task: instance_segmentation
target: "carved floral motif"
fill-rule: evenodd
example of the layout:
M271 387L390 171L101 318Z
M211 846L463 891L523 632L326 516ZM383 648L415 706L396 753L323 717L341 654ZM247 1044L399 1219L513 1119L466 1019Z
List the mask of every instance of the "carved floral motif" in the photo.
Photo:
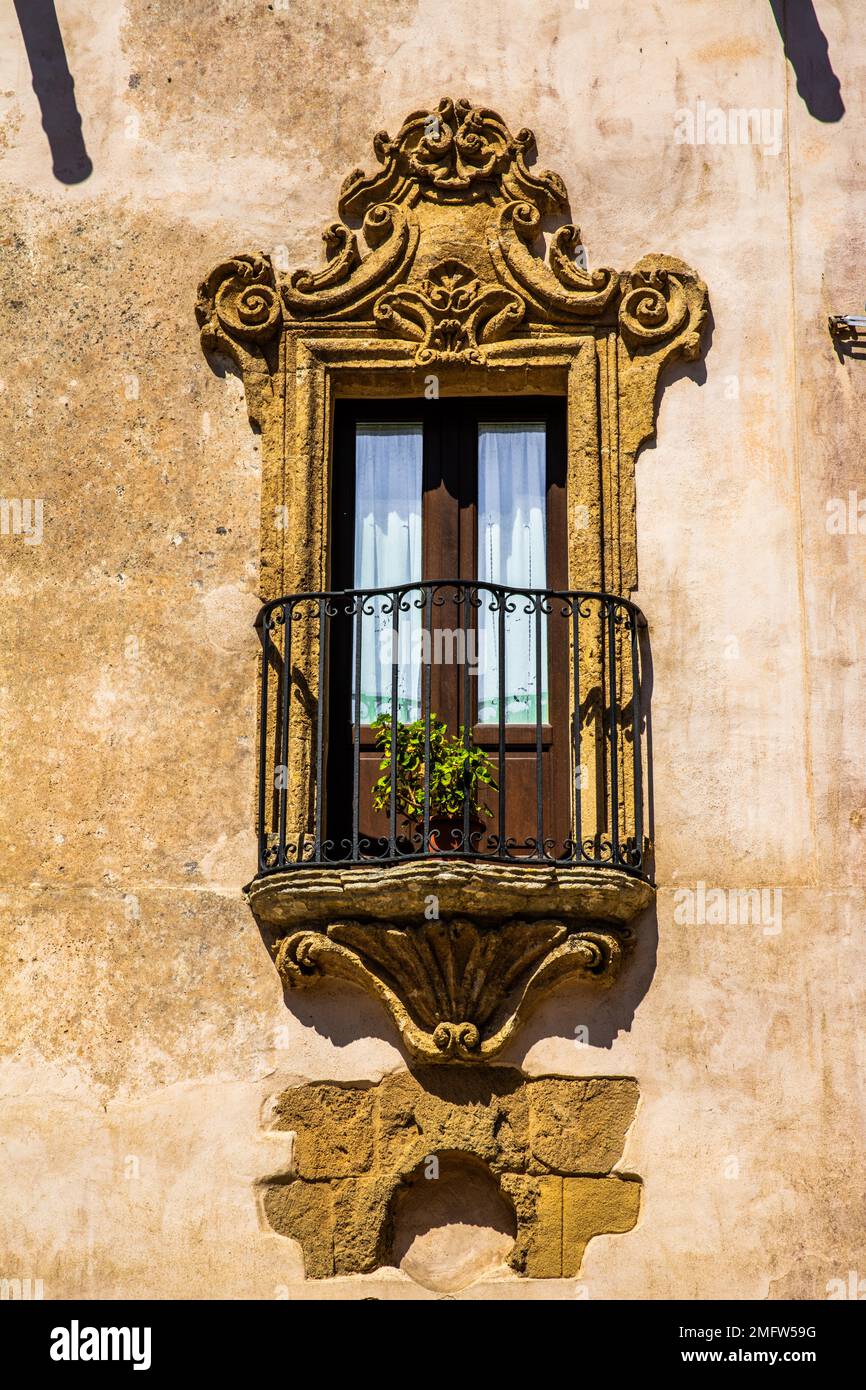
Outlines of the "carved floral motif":
M437 266L421 283L418 289L407 288L383 294L376 302L374 316L379 327L392 336L421 341L414 358L420 366L437 361L458 361L481 362L483 358L479 343L495 341L505 336L524 317L524 305L519 296L497 285L482 286L471 270L458 261L446 261Z

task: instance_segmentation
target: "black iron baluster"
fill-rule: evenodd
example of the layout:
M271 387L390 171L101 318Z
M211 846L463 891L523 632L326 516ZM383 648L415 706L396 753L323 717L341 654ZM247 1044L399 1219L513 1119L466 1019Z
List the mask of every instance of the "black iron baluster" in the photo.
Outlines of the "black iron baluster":
M610 745L611 807L612 862L617 865L620 859L619 844L619 797L617 733L616 664L614 600L606 598L605 603L607 615L608 637L608 665L610 713L609 733Z
M319 634L316 733L316 771L314 862L319 863L322 859L322 820L324 787L323 778L323 744L325 689L325 676L326 654L328 649L327 636L328 599L320 597L318 602Z
M352 832L352 858L357 861L360 856L359 846L360 750L361 706L361 653L365 594L356 594L354 599L353 614L354 660L354 687L352 741L353 777Z
M505 732L505 615L506 591L499 588L498 637L498 701L499 705L498 718L499 838L499 857L504 858L506 854L506 765Z
M468 584L462 587L463 609L463 712L464 746L464 775L463 831L462 850L467 853L471 848L470 837L470 798L471 786L469 774L469 757L471 742L471 716L469 658L469 631L468 620L471 588Z
M259 763L258 815L259 865L260 873L268 867L265 860L268 838L265 815L266 799L267 761L268 707L268 676L270 652L270 630L271 612L266 610L262 618L262 659L260 715Z
M573 725L575 796L575 856L579 863L582 856L582 800L581 728L580 699L580 680L579 667L580 661L579 596L572 599L573 680L573 692L574 702Z
M637 633L638 619L636 610L632 609L630 613L631 623L632 701L634 801L635 829L635 867L641 869L643 862L643 800L641 744L641 719Z
M286 861L287 817L287 798L289 771L289 729L290 711L292 611L291 604L283 604L283 678L281 706L280 755L280 787L278 820L279 828L279 840L278 865L284 866Z
M398 710L397 706L400 596L399 591L391 591L392 607L391 658L392 664L391 687L391 756L389 822L389 852L392 859L396 857L396 787ZM429 770L425 767L425 796L429 789Z
M429 854L430 840L429 770L431 755L431 653L430 648L433 636L432 625L433 585L426 590L425 605L425 615L426 637L422 644L423 673L424 737L423 837L422 854Z
M536 738L536 852L538 858L544 859L543 820L542 718L542 652L541 635L542 631L541 620L543 599L541 593L537 593L535 599L535 652Z

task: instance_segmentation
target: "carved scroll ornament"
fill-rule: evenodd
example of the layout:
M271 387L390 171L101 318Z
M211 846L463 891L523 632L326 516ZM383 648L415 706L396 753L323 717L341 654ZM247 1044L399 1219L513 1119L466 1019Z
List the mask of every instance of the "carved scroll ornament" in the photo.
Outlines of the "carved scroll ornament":
M269 364L267 343L304 325L364 324L377 336L413 343L417 365L484 361L486 346L546 325L572 329L617 329L628 353L696 356L707 309L706 287L684 263L666 257L646 256L633 270L621 274L607 268L584 270L575 255L581 245L581 230L570 222L551 228L546 259L535 250L546 219L564 213L569 203L564 183L555 173L531 170L527 163L535 144L532 132L523 128L514 137L496 112L444 97L433 111L412 112L393 139L383 131L372 142L381 169L371 177L356 169L345 181L339 200L340 218L360 221L366 253L346 220L331 223L324 232L326 266L279 276L266 256L237 256L218 265L200 288L197 310L204 346L228 352L242 369L259 406ZM461 258L436 254L436 244L453 245L462 218ZM441 209L452 208L456 226L446 232Z
M493 926L458 918L409 926L392 923L335 922L323 930L295 930L279 939L274 951L278 971L287 988L303 987L328 974L362 985L382 1002L399 1029L404 1046L417 1059L425 1062L486 1060L499 1053L515 1032L530 1000L567 975L610 985L620 970L624 950L632 940L629 929L608 924L579 925L556 921L511 921Z

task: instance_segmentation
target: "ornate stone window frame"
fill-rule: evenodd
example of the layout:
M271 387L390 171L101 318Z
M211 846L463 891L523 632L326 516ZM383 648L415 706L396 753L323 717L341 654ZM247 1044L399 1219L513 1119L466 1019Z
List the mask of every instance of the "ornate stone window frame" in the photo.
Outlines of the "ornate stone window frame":
M567 492L570 586L626 595L636 587L635 462L639 449L654 434L661 371L672 360L698 358L708 309L707 287L686 264L668 255L647 255L628 272L582 268L580 229L564 219L569 197L558 175L529 167L535 137L525 128L513 136L495 111L444 98L435 109L412 112L394 139L381 132L373 141L380 168L370 177L356 169L342 185L338 220L325 229L326 266L283 275L264 254L238 255L218 265L200 287L197 309L204 348L227 353L243 375L250 417L263 433L261 588L263 600L328 589L333 403L339 397L423 397L434 376L439 395L559 395L567 397ZM395 927L401 950L418 950L418 931L396 909L406 884L391 899L364 868L348 894L345 873L276 875L249 886L251 906L276 929L275 956L286 984L304 983L328 968L362 981L384 1001L415 1056L470 1060L494 1054L513 1031L524 999L567 967L609 982L616 973L631 920L652 900L652 888L616 872L525 870L520 884L493 864L482 887L459 869L420 865L416 892L434 884L455 901L440 945L501 928L531 901L523 935L501 931L502 948L494 953L508 1003L489 1017L445 1018L407 1004L397 962L383 962L363 946L382 925ZM295 769L298 820L308 815L314 764L308 748ZM530 935L539 943L522 974L514 972L514 955ZM362 255L356 229L360 223L367 248ZM550 225L544 258L540 235Z

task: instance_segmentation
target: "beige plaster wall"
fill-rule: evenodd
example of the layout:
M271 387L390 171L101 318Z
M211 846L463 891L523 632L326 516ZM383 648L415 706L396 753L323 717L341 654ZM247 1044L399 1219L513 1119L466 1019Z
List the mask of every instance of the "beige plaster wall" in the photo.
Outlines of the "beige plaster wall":
M652 3L468 0L350 4L112 0L56 0L93 173L76 187L55 180L14 11L1 16L2 497L44 499L43 543L2 536L2 996L0 1277L42 1279L46 1297L425 1297L401 1274L303 1286L299 1249L269 1230L257 1207L256 1182L290 1165L290 1139L267 1131L270 1100L296 1080L374 1079L405 1064L393 1030L364 996L328 985L285 1008L276 973L239 891L254 870L252 811L260 456L236 377L218 379L201 354L192 309L197 281L227 252L277 248L289 265L316 263L342 178L357 164L372 167L371 135L444 94L468 97L537 132L541 162L564 176L593 264L629 265L648 250L675 254L708 282L716 327L705 363L676 371L661 403L658 443L638 461L639 600L652 626L659 899L657 955L651 922L622 1004L601 1006L569 987L541 1007L506 1058L531 1074L634 1075L642 1098L621 1167L645 1182L638 1228L590 1244L580 1282L480 1284L465 1297L825 1297L828 1280L866 1271L861 1155L864 1120L864 623L866 536L827 533L827 499L866 492L861 447L866 362L838 362L825 326L828 312L860 312L866 286L863 150L866 44L855 0L814 0L846 109L842 121L821 124L804 107L766 0ZM706 104L782 111L783 149L675 144L675 111ZM780 891L780 928L679 924L676 893L699 883Z

